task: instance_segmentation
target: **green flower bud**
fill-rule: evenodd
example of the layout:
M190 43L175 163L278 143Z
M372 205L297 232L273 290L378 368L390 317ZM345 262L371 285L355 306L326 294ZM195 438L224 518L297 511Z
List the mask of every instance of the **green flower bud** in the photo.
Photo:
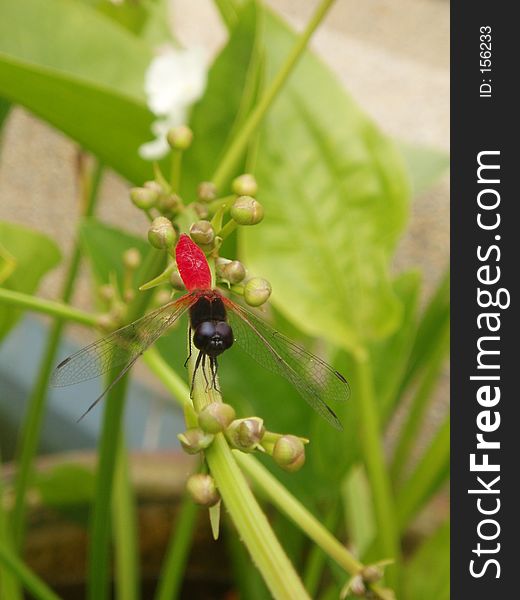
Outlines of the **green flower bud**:
M167 194L161 194L157 202L157 207L162 213L173 214L178 213L181 208L183 204L181 199L178 195L173 193Z
M236 448L244 452L251 452L255 450L261 441L265 433L265 428L263 424L263 419L256 417L250 417L250 418L234 420L229 426L226 431L226 435L231 444Z
M235 418L235 411L233 407L228 404L220 402L213 402L204 408L198 415L198 422L201 429L206 432L214 434L225 430Z
M305 451L303 442L297 437L293 435L284 435L277 440L274 446L272 456L276 463L285 470L290 472L294 472L300 469L303 465L305 461Z
M138 187L130 189L130 197L133 204L137 207L141 209L146 210L150 209L154 207L159 197L159 193L155 190L143 187Z
M130 270L136 270L140 266L141 262L141 254L137 248L129 248L124 252L123 257L123 263L126 268Z
M197 195L198 199L202 202L210 202L215 199L216 199L217 195L217 188L213 182L206 181L200 183L197 188Z
M114 331L119 326L119 322L113 315L109 314L102 314L97 317L96 322L97 326L103 331L108 332Z
M180 125L169 130L167 134L167 139L168 143L172 149L185 150L189 148L192 142L193 138L193 134L192 130L188 127L184 125Z
M205 449L213 442L214 436L211 434L205 432L198 428L191 428L177 436L184 450L189 454L195 454Z
M240 196L255 196L258 190L258 186L255 177L251 174L243 174L233 180L232 187L233 192Z
M241 282L246 277L246 270L244 266L241 262L236 260L232 261L224 258L218 258L216 264L216 272L217 276L233 285Z
M179 272L177 269L174 269L171 274L170 277L170 282L173 288L178 291L183 291L186 289Z
M128 304L132 302L135 298L135 291L132 289L128 289L123 292L123 298L124 302Z
M250 279L246 284L244 288L244 298L247 304L256 307L260 306L268 300L271 294L272 289L270 284L266 279L256 277Z
M262 221L264 214L264 210L261 204L256 200L250 196L245 195L243 196L239 196L231 207L230 212L231 217L240 225L254 225L259 223Z
M215 232L212 225L209 221L203 220L199 220L191 225L189 232L191 237L194 242L200 245L205 246L211 246L215 238Z
M220 499L220 495L216 487L214 479L208 474L199 473L191 476L188 478L186 485L187 490L195 503L203 506L210 507L218 503Z
M162 306L168 303L171 299L171 294L168 290L164 289L162 289L157 292L155 296L154 301L157 306Z
M160 249L172 249L176 242L177 235L170 220L165 217L157 217L152 222L148 232L148 240L153 247Z

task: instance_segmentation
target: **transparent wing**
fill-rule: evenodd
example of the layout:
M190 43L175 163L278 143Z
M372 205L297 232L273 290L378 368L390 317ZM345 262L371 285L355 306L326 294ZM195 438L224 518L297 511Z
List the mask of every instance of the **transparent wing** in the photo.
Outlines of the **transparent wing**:
M343 429L340 422L333 410L329 407L329 403L348 400L350 393L350 386L343 376L324 361L301 347L271 327L259 317L233 302L225 298L228 320L233 330L235 342L262 366L288 380L313 409L338 429Z
M55 387L64 387L95 378L116 368L120 367L123 374L130 368L144 351L150 346L196 301L195 297L187 295L158 309L84 348L65 359L56 367L50 384Z

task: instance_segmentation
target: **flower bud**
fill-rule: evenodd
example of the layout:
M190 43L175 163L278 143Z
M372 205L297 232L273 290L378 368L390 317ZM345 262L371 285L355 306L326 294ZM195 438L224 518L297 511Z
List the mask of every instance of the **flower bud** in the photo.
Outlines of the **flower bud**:
M232 188L233 192L240 196L255 196L258 190L258 186L255 177L251 174L243 174L233 180L232 184Z
M186 289L179 272L178 269L174 269L171 274L170 277L170 282L173 288L178 291L183 291Z
M231 284L238 284L246 277L246 270L244 266L241 262L236 260L233 261L220 257L216 260L216 273L219 278Z
M205 432L198 428L191 428L177 436L184 450L189 454L195 454L205 449L213 442L214 436L211 434Z
M127 304L131 303L135 298L135 291L132 289L128 289L123 292L123 301Z
M365 596L367 590L361 575L355 575L350 582L349 589L352 594L356 596Z
M156 294L154 300L156 305L158 306L162 306L168 303L171 299L171 294L168 290L164 289L160 289Z
M152 246L158 249L172 249L175 244L177 236L172 224L170 220L165 217L157 217L152 222L148 232L148 240Z
M143 187L147 189L155 191L159 196L162 192L163 194L163 190L162 186L156 181L154 180L150 180L145 182Z
M161 194L157 202L157 207L162 213L175 214L181 209L182 205L182 200L178 195L173 193L167 194Z
M300 469L303 465L305 461L305 451L303 442L297 437L293 435L284 435L277 440L274 446L272 456L276 463L283 469L290 472L294 472Z
M213 402L204 408L198 415L198 422L201 429L208 433L214 434L225 430L235 418L235 411L233 407L228 404L220 402Z
M209 221L203 220L199 220L192 224L189 232L191 237L194 242L200 245L204 246L208 246L212 244L215 238L215 233L212 225Z
M110 303L115 297L115 290L112 284L105 284L99 287L99 294L102 300L108 303Z
M209 215L209 213L208 206L199 202L195 202L191 204L191 206L194 210L196 215L201 219L206 219Z
M240 225L255 225L262 221L264 214L263 206L256 200L250 196L244 195L237 198L231 207L230 212L231 217Z
M159 193L155 190L144 187L138 187L130 189L130 197L133 204L137 207L141 209L146 210L150 209L154 207L159 197Z
M256 417L252 417L244 419L239 419L232 422L226 430L226 435L231 444L236 448L244 452L250 452L254 451L262 439L265 433L265 428L263 424L263 419Z
M186 487L194 502L197 504L209 507L213 506L218 503L220 499L220 495L216 487L214 479L208 474L199 473L190 476L186 483Z
M117 320L113 315L109 314L102 314L97 317L96 322L97 326L103 331L108 332L114 331L119 326L119 322Z
M377 565L367 565L361 570L360 574L363 579L366 583L376 583L381 580L383 576L383 572L381 568Z
M193 134L192 130L188 127L184 125L180 125L169 130L167 134L167 139L168 143L172 149L185 150L189 148L192 142L193 138Z
M123 257L123 263L126 268L130 270L136 270L140 266L141 262L141 254L137 248L129 248L124 252Z
M270 284L266 279L256 277L250 279L246 284L244 288L244 298L247 304L251 306L257 307L265 303L270 297L272 289Z
M198 199L202 202L210 202L215 199L216 199L217 195L217 189L214 183L208 181L204 181L199 184L197 188L197 195Z

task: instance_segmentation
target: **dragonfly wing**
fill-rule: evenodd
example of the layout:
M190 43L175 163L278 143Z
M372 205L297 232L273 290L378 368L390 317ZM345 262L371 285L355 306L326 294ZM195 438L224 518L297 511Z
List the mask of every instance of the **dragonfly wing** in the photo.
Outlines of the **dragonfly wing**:
M236 343L262 366L288 380L313 409L338 429L343 429L340 422L333 410L329 407L329 403L348 400L350 393L350 386L341 374L325 362L275 330L259 317L226 298L225 304L229 310L227 312L228 320L233 330Z
M181 298L162 307L84 348L65 359L56 367L51 382L52 387L64 387L95 378L109 372L118 367L125 372L133 365L139 356L176 322L179 317L196 301L195 296L186 295Z

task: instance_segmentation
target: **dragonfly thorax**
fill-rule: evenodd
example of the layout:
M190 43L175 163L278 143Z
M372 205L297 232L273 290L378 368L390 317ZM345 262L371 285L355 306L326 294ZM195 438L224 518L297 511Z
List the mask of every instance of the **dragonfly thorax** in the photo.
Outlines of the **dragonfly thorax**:
M215 357L221 354L232 346L234 340L232 330L228 323L224 321L204 321L197 326L193 335L193 343L197 349L211 357Z

